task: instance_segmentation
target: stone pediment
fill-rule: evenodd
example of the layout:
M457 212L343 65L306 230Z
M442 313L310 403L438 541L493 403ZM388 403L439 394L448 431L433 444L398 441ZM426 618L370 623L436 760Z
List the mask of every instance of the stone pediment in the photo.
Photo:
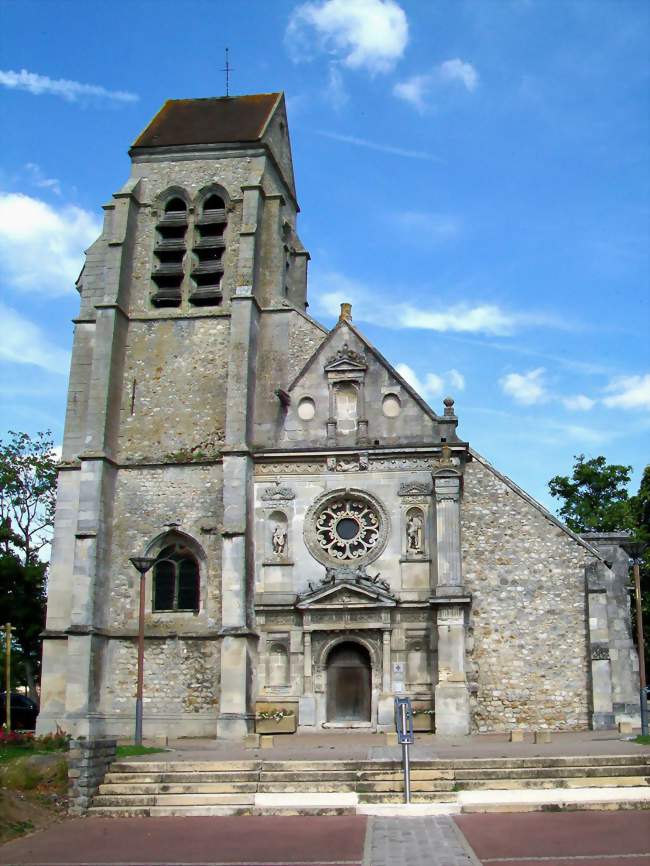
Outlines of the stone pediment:
M376 608L395 607L396 599L382 587L376 585L362 586L355 582L346 580L329 586L323 586L299 596L296 607L302 609L338 608L343 609Z
M324 369L328 372L333 372L352 371L361 372L367 370L367 363L364 355L350 348L347 341L336 353L327 358Z

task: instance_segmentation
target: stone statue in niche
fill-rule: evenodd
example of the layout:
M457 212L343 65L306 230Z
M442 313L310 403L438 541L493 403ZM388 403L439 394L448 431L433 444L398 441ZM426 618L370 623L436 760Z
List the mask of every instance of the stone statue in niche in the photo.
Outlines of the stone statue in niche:
M415 512L408 516L406 525L407 541L407 548L410 553L423 553L423 520L420 513Z
M272 548L274 554L280 556L285 554L287 539L287 530L277 523L272 534Z

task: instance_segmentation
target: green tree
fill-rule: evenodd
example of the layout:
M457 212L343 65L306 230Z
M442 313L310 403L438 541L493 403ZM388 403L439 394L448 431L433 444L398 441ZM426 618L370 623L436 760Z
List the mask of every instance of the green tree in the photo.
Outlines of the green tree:
M47 555L52 533L55 499L56 477L56 460L50 431L31 437L27 434L10 431L8 441L0 440L0 624L11 622L16 628L14 635L14 682L28 686L31 694L36 697L35 684L40 667L41 642L39 636L44 624L46 596Z
M559 511L559 515L573 531L580 533L587 532L607 532L635 528L635 518L627 489L630 479L631 466L608 464L603 455L586 461L583 454L575 456L575 462L571 476L554 476L548 484L552 496L562 501Z
M549 481L550 493L562 502L559 513L571 529L577 532L608 532L620 530L629 530L633 538L648 542L640 567L643 619L646 654L646 668L650 667L650 465L645 468L638 493L630 498L627 491L632 467L607 463L605 458L601 456L586 461L583 455L576 455L572 477L557 475ZM635 619L635 608L632 604L632 612ZM636 642L636 627L634 623L634 634Z

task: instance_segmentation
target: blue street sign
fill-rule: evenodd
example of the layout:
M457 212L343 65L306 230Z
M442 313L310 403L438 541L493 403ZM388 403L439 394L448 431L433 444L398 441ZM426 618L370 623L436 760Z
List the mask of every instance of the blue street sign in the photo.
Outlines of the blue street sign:
M414 743L413 722L413 712L410 698L406 697L395 697L394 701L395 711L395 725L398 736L398 743L402 745L410 745Z

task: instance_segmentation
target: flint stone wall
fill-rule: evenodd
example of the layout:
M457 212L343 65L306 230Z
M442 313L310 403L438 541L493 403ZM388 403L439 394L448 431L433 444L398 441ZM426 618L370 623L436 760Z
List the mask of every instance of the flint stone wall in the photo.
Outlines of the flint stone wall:
M88 740L79 739L70 741L67 758L68 763L69 814L84 814L91 804L92 798L96 793L116 755L117 741L113 739L104 739Z
M461 522L465 588L473 594L468 635L468 663L474 729L480 732L538 728L577 730L588 727L589 669L584 565L594 557L484 464L476 460L466 466Z
M179 636L145 640L144 690L143 703L143 730L145 739L161 735L215 736L220 676L219 645L217 640L185 639ZM133 728L135 707L135 689L137 665L137 645L135 640L113 640L108 643L106 662L106 680L103 691L102 711L107 717L106 727L117 735L128 735Z

